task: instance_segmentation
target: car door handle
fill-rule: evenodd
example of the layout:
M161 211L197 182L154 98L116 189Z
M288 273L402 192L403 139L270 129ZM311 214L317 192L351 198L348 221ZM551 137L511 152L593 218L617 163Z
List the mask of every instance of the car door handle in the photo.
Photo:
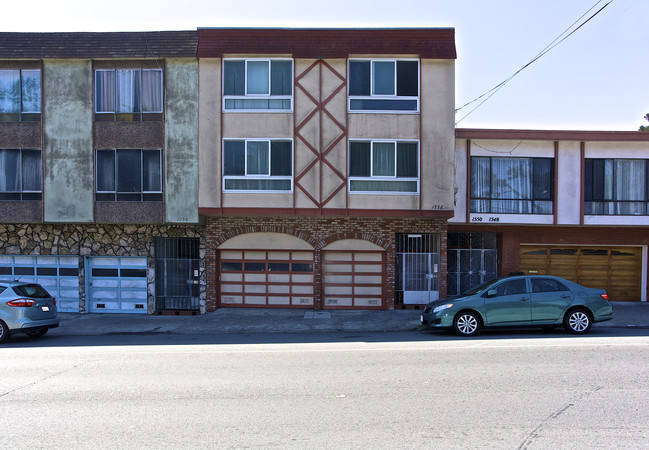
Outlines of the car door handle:
M560 297L562 298L571 298L571 295L567 294L565 294Z
M522 297L521 296L520 301L525 301L529 300L529 297Z

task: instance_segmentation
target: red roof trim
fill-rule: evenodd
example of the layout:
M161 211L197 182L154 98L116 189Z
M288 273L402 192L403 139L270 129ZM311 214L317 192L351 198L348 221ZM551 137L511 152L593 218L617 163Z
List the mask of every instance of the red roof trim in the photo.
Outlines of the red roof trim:
M358 217L403 217L414 218L418 217L423 218L450 218L454 216L454 212L449 210L435 211L403 210L352 209L321 209L298 208L294 209L288 208L239 208L233 207L219 208L199 207L199 214L207 216L278 216L282 215L297 216L335 216Z
M345 58L352 54L413 54L423 58L444 59L456 59L455 30L451 28L370 29L288 29L266 28L236 29L207 28L197 30L199 35L198 58L221 57L226 54L289 54L296 58Z
M525 130L503 129L466 129L458 128L456 131L456 138L465 139L504 139L527 140L546 140L569 141L616 141L639 142L649 142L649 133L636 131L581 131L559 130Z

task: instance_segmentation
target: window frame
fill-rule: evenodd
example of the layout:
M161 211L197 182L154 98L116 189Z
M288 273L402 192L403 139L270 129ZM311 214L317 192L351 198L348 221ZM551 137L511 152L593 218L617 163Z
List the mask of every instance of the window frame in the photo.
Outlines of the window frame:
M585 212L584 210L584 215L602 216L625 216L640 217L649 215L649 159L641 158L584 158L584 191L583 195ZM618 193L617 188L617 174L619 161L644 161L644 173L645 185L643 190L644 200L616 199ZM600 180L596 180L594 164L595 161L599 161L606 165L606 161L612 161L612 170L610 182L611 188L611 193L610 198L607 198L605 191L601 197L595 195L595 187L599 186L603 188L607 183L607 175L605 167L602 171L603 178ZM644 214L640 213L636 214L624 213L619 212L621 206L634 203L644 204ZM590 204L600 204L602 211L598 213L588 209L595 206Z
M164 70L160 68L134 67L117 67L113 68L95 68L93 75L94 107L95 121L101 121L106 118L116 121L148 121L162 121L165 108L164 88L165 78ZM119 89L117 72L122 70L129 71L137 71L138 75L140 89L139 96L139 101L140 111L128 112L117 111L119 103ZM143 72L160 72L160 81L159 94L160 109L153 111L143 111L143 86L142 82L143 78ZM115 93L114 104L114 110L107 110L99 111L97 72L112 72L114 75L114 89Z
M13 72L18 72L19 92L19 110L15 112L0 112L0 122L37 122L41 120L42 106L43 99L42 94L42 86L43 82L42 77L42 70L39 68L0 68L0 71ZM36 111L25 111L24 107L25 99L23 72L37 72L39 81L38 110Z
M225 113L293 113L294 107L295 79L295 66L293 58L280 57L264 58L222 58L222 81L221 85L222 93L222 111ZM290 62L291 66L291 72L290 76L291 82L291 95L274 95L271 93L272 87L272 61L283 62ZM251 62L267 62L268 66L268 94L256 94L248 93L249 88L248 83L248 64ZM229 62L244 62L244 94L226 94L226 64ZM264 100L262 99L275 100L290 100L290 107L285 109L269 108L229 108L227 104L229 100Z
M471 168L471 183L468 194L469 210L470 214L504 214L527 215L535 215L544 216L553 215L556 208L555 189L556 172L555 167L555 159L551 157L513 156L495 156L475 155L470 157L469 163ZM531 194L529 198L510 198L494 197L493 188L493 162L494 158L498 158L511 160L516 159L526 159L532 161L531 174ZM473 163L474 159L489 159L489 197L473 196L473 183L476 179L476 175L473 170ZM551 175L549 183L550 193L548 198L537 197L535 194L535 173L534 164L538 160L550 161ZM493 202L496 201L530 202L530 212L519 212L511 211L505 212L497 211L493 211ZM549 202L552 209L548 212L534 212L536 202ZM488 211L478 211L474 210L473 203L474 200L488 202Z
M94 154L95 178L94 186L95 190L95 202L126 202L130 201L139 202L160 202L164 201L164 163L163 150L159 148L101 148L95 150ZM118 190L119 175L118 168L118 150L132 150L139 151L140 163L140 190L136 192L122 192ZM158 152L160 173L159 171L160 190L144 190L144 165L143 163L144 153L144 152ZM113 178L114 190L100 190L99 187L99 152L113 152Z
M40 149L22 148L1 148L0 150L14 150L19 152L19 166L17 175L18 179L19 189L16 191L0 191L0 201L42 201L43 184L42 159L42 152ZM24 189L25 184L23 171L24 161L24 152L39 152L39 175L37 179L40 189L36 190ZM4 176L4 174L0 174L0 176Z
M295 160L293 139L279 138L222 138L222 150L221 154L223 163L221 172L222 176L222 192L227 193L269 193L292 194L294 191L294 160ZM251 142L268 142L267 174L258 174L248 173L248 144ZM244 142L244 175L226 175L225 171L226 151L226 142ZM290 143L290 160L289 164L291 175L272 175L272 142L281 142ZM290 181L290 189L283 190L271 189L235 189L227 188L227 180L281 180Z
M348 139L348 156L347 167L348 171L347 184L347 190L349 194L358 195L419 195L421 187L421 158L420 141L415 139ZM398 143L416 144L417 166L417 177L398 177ZM351 147L352 143L369 143L370 147L369 176L351 176ZM375 144L393 144L394 175L374 175L374 148ZM416 191L397 191L391 190L387 191L365 190L353 190L352 185L354 181L376 181L415 182L417 186Z
M347 65L348 74L347 81L347 105L348 113L400 114L419 114L421 106L420 98L421 94L421 60L418 58L349 58ZM417 62L417 96L411 96L399 95L397 89L398 89L399 77L398 62ZM394 62L394 94L375 94L375 63L379 62ZM352 81L351 68L353 62L369 62L370 66L369 79L370 91L370 95L354 95L350 94ZM352 108L352 100L391 100L416 101L416 109L382 109L360 108Z

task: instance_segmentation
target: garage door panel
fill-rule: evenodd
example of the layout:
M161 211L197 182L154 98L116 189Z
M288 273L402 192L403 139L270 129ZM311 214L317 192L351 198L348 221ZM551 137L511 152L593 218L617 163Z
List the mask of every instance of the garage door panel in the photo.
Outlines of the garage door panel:
M565 278L587 287L606 289L610 300L641 300L642 248L638 247L605 247L585 246L581 247L549 246L527 246L523 245L520 249L520 263L521 271L532 274L542 274L547 273ZM575 251L575 257L566 254Z
M147 257L112 257L94 256L85 258L86 271L88 275L86 279L86 288L88 311L92 313L128 313L147 314L148 296Z
M314 280L313 269L314 253L310 251L298 250L256 250L224 250L220 251L221 269L220 303L226 306L250 306L261 307L266 306L307 307L313 305Z
M323 257L324 308L339 309L376 309L381 308L383 303L385 262L385 253L381 251L360 251L324 250Z

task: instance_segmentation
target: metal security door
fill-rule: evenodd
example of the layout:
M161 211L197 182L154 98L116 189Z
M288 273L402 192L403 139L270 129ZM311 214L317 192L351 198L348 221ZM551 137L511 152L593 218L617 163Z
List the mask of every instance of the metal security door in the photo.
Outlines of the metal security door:
M440 239L438 235L428 234L405 234L397 236L397 291L403 291L403 304L424 304L439 299L440 271Z
M155 238L156 267L156 310L160 311L169 310L183 310L196 311L200 310L200 241L196 238Z

